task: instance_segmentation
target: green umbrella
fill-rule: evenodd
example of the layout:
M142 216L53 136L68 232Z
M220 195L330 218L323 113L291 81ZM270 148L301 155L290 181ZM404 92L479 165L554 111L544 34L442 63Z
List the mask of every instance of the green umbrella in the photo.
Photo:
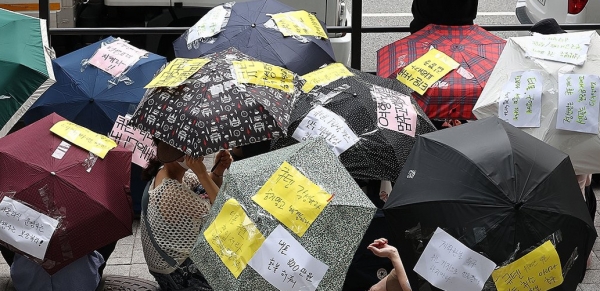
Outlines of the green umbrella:
M0 66L0 137L5 136L12 127L36 100L42 94L56 81L53 74L46 25L46 20L36 18L0 9Z

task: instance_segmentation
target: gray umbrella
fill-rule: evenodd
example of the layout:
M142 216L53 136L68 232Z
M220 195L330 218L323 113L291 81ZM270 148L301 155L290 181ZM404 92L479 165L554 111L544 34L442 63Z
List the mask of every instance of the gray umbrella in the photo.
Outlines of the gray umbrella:
M327 145L324 140L320 138L233 163L226 176L217 198L203 227L202 232L190 256L211 285L216 290L277 290L249 265L235 278L208 242L204 233L214 221L228 199L233 198L237 200L247 215L266 238L281 222L251 199L279 167L285 162L298 169L301 173L328 193L335 194L331 200L302 236L298 237L292 230L285 228L312 256L328 266L328 270L320 282L317 290L341 290L344 278L353 256L375 212L376 208L364 194Z

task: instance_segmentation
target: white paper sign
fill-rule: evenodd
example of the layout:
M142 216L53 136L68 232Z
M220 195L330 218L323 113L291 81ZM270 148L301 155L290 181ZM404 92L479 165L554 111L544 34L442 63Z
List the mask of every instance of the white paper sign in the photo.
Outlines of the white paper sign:
M540 127L541 119L541 111L542 83L543 77L539 72L531 70L532 71L518 71L511 74L509 81L505 85L498 100L498 117L516 127Z
M600 78L596 75L570 74L559 74L558 101L558 107L556 128L561 129L585 133L598 134L599 130L598 121L599 117L600 105L598 101L598 93L600 82Z
M317 136L323 137L334 152L338 156L359 141L359 139L353 131L348 126L343 118L331 111L319 105L312 109L302 121L293 133L292 137L299 141L303 141L310 140Z
M460 242L438 227L415 266L414 271L420 275L433 285L438 288L449 291L480 291L496 266L495 263L483 256L471 250Z
M49 244L51 238L58 225L59 221L41 213L16 200L5 196L0 203L0 239L18 249L36 258L43 259Z
M571 33L548 35L535 35L530 38L524 46L523 48L529 56L536 58L561 62L577 65L583 65L586 59L591 40L591 37L594 32L580 32L576 33Z
M71 144L63 140L58 146L53 153L52 156L53 157L57 159L62 159L68 150L71 146Z
M198 39L203 38L211 37L219 33L224 23L228 13L228 10L221 5L220 5L212 9L207 13L195 24L188 30L187 43L188 45Z
M249 265L266 280L281 291L315 291L328 269L328 266L315 258L282 226L278 225L267 238L249 262Z
M90 58L89 63L110 74L114 77L119 76L138 61L145 55L147 54L147 51L135 47L121 39L120 39L106 45L102 45L98 51Z
M384 128L402 133L412 137L414 137L416 133L417 113L411 102L410 97L390 89L374 85L371 87L371 95L374 97L377 104L377 124L380 128Z

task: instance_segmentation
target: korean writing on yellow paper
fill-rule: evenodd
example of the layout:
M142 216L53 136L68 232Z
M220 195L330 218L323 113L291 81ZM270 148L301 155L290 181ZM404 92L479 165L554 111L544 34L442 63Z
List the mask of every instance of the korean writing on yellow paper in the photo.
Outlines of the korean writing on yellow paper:
M317 36L325 39L329 38L316 16L303 10L298 11L294 11L282 13L279 13L271 15L279 30L284 36L303 35Z
M427 53L408 65L400 71L397 77L398 80L419 94L424 94L426 90L452 70L458 68L459 64L453 59L437 49L430 49Z
M332 196L305 176L293 166L285 161L275 172L251 199L270 213L296 234L301 237L324 209L329 202Z
M237 200L231 198L225 202L219 213L215 219L204 232L204 236L209 244L225 265L236 278L240 275L254 254L259 248L265 239L254 223L247 215Z
M498 290L498 291L527 290L548 290L563 283L561 263L557 252L551 242L547 241L539 247L516 261L504 267L499 268L491 274Z
M171 87L176 87L180 85L194 74L205 65L211 61L208 59L202 59L200 58L194 59L176 58L168 64L166 68L159 73L151 82L143 88Z
M293 72L290 71L281 67L258 61L233 61L232 63L235 71L237 80L239 82L269 87L289 93L293 93L295 89L293 81L294 76Z
M109 151L117 146L115 142L106 136L94 132L84 127L78 125L69 121L64 120L58 122L51 127L50 131L56 134L66 140L84 149L89 151L100 158L104 158Z
M302 89L305 93L311 91L314 87L328 84L336 80L354 75L341 63L335 63L327 66L323 68L309 73L302 76L302 78L306 80L306 82Z

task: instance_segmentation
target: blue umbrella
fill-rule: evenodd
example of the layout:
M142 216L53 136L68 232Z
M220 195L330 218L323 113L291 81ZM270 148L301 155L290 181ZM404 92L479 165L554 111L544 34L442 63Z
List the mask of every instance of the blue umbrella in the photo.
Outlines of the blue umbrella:
M116 78L90 64L85 65L87 60L91 58L103 43L109 43L117 40L111 36L105 39L51 61L57 82L50 87L30 108L23 117L24 124L30 124L54 112L77 124L99 133L108 134L111 130L118 116L127 114L131 106L137 106L145 92L144 86L150 82L156 73L166 62L166 58L155 54L149 53L147 58L142 58L123 74L126 77ZM131 185L131 191L134 212L139 213L141 196L146 183L140 180L142 167L132 164Z
M130 106L137 106L145 92L144 86L150 82L156 73L166 62L166 58L150 53L147 58L143 58L136 62L121 78L116 78L92 65L85 62L93 56L103 43L109 43L116 40L112 36L51 61L57 81L32 105L23 118L25 123L30 124L54 112L77 124L99 133L106 134L112 129L118 115L127 115Z
M245 54L267 63L283 67L302 75L315 70L323 65L335 62L334 53L329 40L311 36L290 36L284 37L280 31L273 28L274 24L265 26L271 19L271 14L287 12L298 10L274 0L258 0L260 1L237 2L233 4L226 4L222 6L231 11L227 23L218 34L209 39L202 39L196 40L189 45L187 41L189 30L173 42L176 57L193 58L225 50L230 47L234 47ZM326 31L325 25L321 23L322 28Z

